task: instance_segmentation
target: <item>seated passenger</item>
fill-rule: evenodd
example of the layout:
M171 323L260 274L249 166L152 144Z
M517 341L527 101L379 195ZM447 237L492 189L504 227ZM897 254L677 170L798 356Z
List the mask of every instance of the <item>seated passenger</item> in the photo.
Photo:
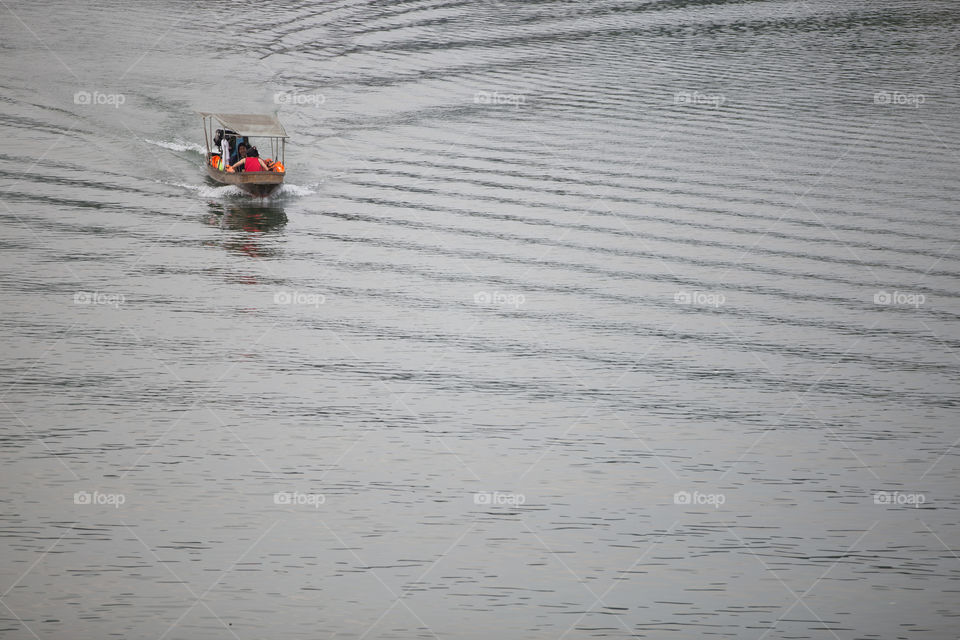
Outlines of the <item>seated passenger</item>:
M269 167L259 157L258 150L253 146L250 150L245 153L245 157L233 164L232 168L236 171L238 167L242 167L241 171L270 171Z
M242 142L240 142L241 138L236 138L230 148L234 150L230 156L230 164L234 164L246 157L246 145Z

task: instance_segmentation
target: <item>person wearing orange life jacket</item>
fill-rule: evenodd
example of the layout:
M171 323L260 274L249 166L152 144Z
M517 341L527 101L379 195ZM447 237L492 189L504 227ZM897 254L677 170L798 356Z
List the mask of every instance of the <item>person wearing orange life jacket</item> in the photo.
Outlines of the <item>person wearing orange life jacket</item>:
M217 129L213 142L214 150L211 157L213 167L221 171L225 170L225 165L229 163L227 160L230 156L230 143L223 129Z

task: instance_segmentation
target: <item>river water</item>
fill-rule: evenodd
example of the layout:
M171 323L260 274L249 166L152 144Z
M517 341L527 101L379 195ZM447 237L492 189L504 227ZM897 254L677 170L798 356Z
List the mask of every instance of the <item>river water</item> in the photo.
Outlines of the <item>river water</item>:
M0 9L0 216L2 232L0 411L0 636L7 638L699 638L956 638L960 586L958 391L960 283L958 35L960 14L954 1L445 0L294 2L7 2ZM206 180L199 111L278 112L289 133L286 185L262 202Z

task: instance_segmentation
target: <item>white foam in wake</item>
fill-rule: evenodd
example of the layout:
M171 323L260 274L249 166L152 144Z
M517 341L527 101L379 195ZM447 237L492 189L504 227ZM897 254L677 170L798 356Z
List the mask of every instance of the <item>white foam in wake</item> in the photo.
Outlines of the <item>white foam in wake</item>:
M249 197L247 194L237 187L232 185L215 186L205 185L200 185L176 182L172 182L171 185L187 189L195 192L202 197L209 198L238 197L236 196Z
M169 182L168 184L190 190L205 198L219 198L232 197L254 198L237 187L232 185L215 186L199 184L192 184L177 182ZM301 197L317 193L316 187L307 187L291 184L282 184L279 190L268 199L291 197Z
M145 142L170 150L179 152L190 151L198 153L205 153L205 148L198 144L177 139L176 141L159 141L147 139L144 139Z
M301 186L293 184L283 183L278 192L279 196L291 196L300 197L310 195L317 193L317 185L307 186Z

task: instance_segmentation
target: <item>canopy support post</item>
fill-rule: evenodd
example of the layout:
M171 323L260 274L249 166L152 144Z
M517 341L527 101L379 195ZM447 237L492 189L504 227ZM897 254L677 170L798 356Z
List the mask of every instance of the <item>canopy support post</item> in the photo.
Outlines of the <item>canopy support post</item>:
M205 141L206 148L207 154L207 158L209 158L211 149L210 148L210 142L208 134L208 121L206 117L203 117Z

